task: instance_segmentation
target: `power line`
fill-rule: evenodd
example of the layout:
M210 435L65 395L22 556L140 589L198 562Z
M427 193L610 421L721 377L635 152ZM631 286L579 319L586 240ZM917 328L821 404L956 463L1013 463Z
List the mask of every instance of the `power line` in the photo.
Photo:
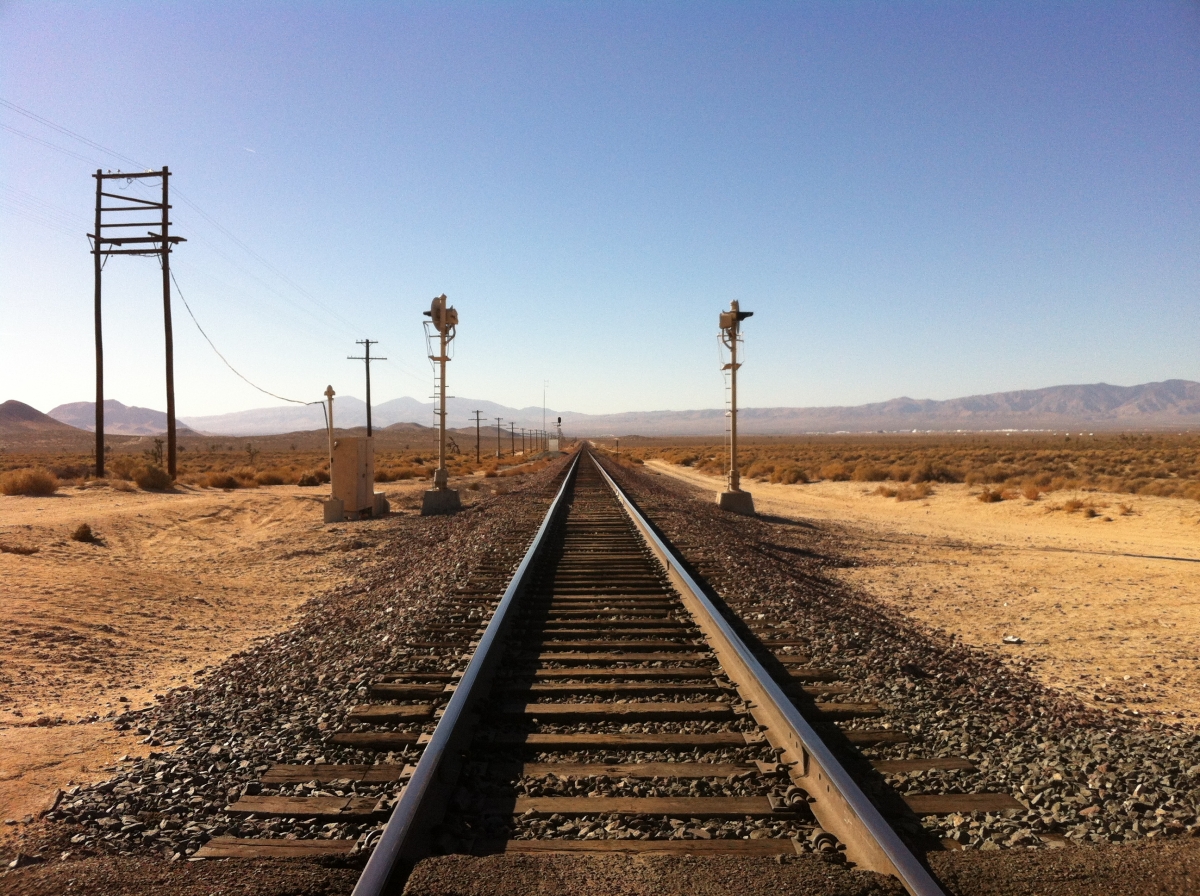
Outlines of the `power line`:
M199 323L177 283L174 272L170 272L171 279L181 300L198 330L209 345L226 366L236 375L253 388L269 396L286 402L303 405L325 404L322 400L307 402L282 396L272 392L258 385L249 379L234 367L215 345Z
M331 319L344 327L347 335L362 331L359 327L322 302L255 251L188 197L184 191L175 187L174 196L197 214L244 252ZM149 168L144 163L109 148L83 135L1 97L0 106L25 117L58 133L76 140L93 149L143 170ZM312 311L284 294L256 275L241 267L224 253L211 241L193 231L193 239L197 239L241 273L252 278L283 301L312 316ZM60 147L7 125L0 124L5 129L50 148L99 166L97 160ZM29 210L16 212L46 227L65 233L70 232ZM424 383L425 379L396 361L386 361L391 367L418 382ZM265 394L273 394L261 389Z
M176 198L189 207L239 248L331 318L348 328L348 332L360 331L359 327L322 302L255 251L188 197L184 191L177 188L173 191ZM148 168L144 163L109 148L87 137L7 100L0 97L0 106L8 109L59 133L81 142L89 147L144 170ZM7 125L0 124L4 128L33 141L94 164L96 160L67 150ZM397 367L415 379L422 379L411 372Z
M0 128L39 144L45 147L70 156L79 160L94 164L96 160L91 158L67 149L5 124L0 124Z
M149 167L138 161L119 153L49 120L33 112L0 97L0 105L43 125L62 134L73 138L95 149L134 165L143 170L148 170Z

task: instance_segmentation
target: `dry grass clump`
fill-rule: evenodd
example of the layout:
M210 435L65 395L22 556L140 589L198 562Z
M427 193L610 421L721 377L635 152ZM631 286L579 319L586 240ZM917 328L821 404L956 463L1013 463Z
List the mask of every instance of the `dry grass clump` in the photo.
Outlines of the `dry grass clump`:
M155 491L162 491L171 487L173 482L169 474L160 467L152 465L146 465L137 469L133 475L133 479L141 489Z
M0 476L0 490L4 495L15 496L49 496L54 494L60 485L56 476L48 470L41 468L29 468L11 471Z
M94 544L100 541L88 523L81 523L70 535L71 540L78 542Z
M993 489L985 487L978 496L978 500L985 503L996 503L1004 500L1004 492L1000 489Z
M230 489L234 489L242 487L243 482L231 473L217 472L211 472L206 475L203 480L203 485L209 488Z
M865 462L857 464L851 476L853 481L864 482L878 482L888 479L888 472L872 463Z
M285 484L285 479L280 473L273 471L263 471L255 474L254 479L257 484L261 486L272 486Z
M1063 504L1062 509L1069 513L1074 513L1079 511L1085 507L1085 502L1079 499L1069 499Z
M914 485L903 485L896 487L882 485L877 488L874 493L883 497L894 498L899 502L919 500L929 497L934 494L932 486L928 483L924 482Z
M846 481L850 479L850 472L846 464L840 461L835 461L821 467L819 472L820 478L835 481Z
M870 434L837 436L745 437L739 446L739 460L744 476L777 482L848 481L908 483L957 483L994 487L1034 501L1049 493L1082 489L1200 500L1200 434L1041 434L944 433L940 434ZM728 467L728 450L720 439L654 439L622 448L622 456L639 459L657 458L720 476Z
M770 480L773 483L790 484L806 484L810 481L807 472L802 468L794 464L790 464L781 467L777 467L771 475Z
M329 482L329 474L325 470L319 469L304 472L298 479L297 484L303 487L312 487Z
M0 553L8 553L26 556L37 553L39 549L33 546L16 545L3 542L0 542Z

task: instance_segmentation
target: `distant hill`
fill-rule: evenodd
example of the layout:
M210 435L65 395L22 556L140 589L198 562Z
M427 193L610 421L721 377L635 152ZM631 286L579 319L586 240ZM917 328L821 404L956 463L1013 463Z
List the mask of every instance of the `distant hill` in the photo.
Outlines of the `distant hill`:
M125 405L116 400L110 399L104 401L104 429L106 433L125 435L160 435L167 430L167 417L164 411ZM95 402L75 402L57 406L48 412L50 417L74 427L91 432L95 431ZM177 418L177 432L188 428Z
M742 408L739 413L739 429L746 434L780 434L887 431L934 431L1018 429L1200 429L1200 383L1181 379L1126 387L1105 384L1071 385L972 396L941 401L903 397L860 406L811 408ZM594 415L545 409L547 428L561 415L565 434L572 436L671 435L721 435L727 422L723 408L677 411L671 410ZM230 436L257 436L307 432L325 428L324 411L320 405L288 405L205 417L188 417L183 422L197 433ZM513 408L478 399L453 398L446 401L449 427L474 431L474 411L480 410L484 432L495 429L497 416L501 418L501 428L533 429L542 427L542 407ZM165 413L106 401L106 429L114 434L157 435L165 429ZM434 426L433 403L402 396L373 407L373 426L380 431L398 424ZM366 426L365 403L351 395L334 399L335 426L340 430ZM93 424L93 403L83 402L55 407L49 414L60 421L91 431Z
M22 402L14 400L6 400L0 407L0 436L18 436L36 433L65 434L78 431L76 428L55 419Z

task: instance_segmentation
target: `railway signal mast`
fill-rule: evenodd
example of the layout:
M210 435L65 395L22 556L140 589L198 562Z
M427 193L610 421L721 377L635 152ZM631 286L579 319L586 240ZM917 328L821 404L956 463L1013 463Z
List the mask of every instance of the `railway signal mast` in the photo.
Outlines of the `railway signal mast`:
M448 488L448 471L446 465L446 365L449 359L448 352L449 343L455 338L458 321L457 311L452 307L447 306L447 297L443 294L433 300L429 311L422 313L431 319L425 322L427 344L432 345L431 325L437 333L439 350L437 355L430 354L430 360L434 362L437 375L439 435L439 464L434 476L434 488L425 492L423 498L422 515L454 512L461 508L459 492Z
M738 300L733 300L729 311L719 313L720 340L730 353L730 361L722 367L722 371L728 371L730 376L730 394L729 461L728 490L718 494L717 503L722 509L751 516L755 513L752 495L741 490L737 454L737 371L741 365L738 361L738 345L742 340L740 330L741 321L752 316L754 312L740 311Z

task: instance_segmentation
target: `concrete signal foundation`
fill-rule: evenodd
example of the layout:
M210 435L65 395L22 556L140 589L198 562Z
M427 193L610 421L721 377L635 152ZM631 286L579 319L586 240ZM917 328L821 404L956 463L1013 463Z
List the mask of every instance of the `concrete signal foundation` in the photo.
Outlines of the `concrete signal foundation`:
M431 515L451 513L456 512L461 509L459 491L450 489L431 489L424 492L423 497L421 515Z
M751 493L739 490L722 492L717 495L717 503L720 508L727 511L744 515L755 515L755 509Z

